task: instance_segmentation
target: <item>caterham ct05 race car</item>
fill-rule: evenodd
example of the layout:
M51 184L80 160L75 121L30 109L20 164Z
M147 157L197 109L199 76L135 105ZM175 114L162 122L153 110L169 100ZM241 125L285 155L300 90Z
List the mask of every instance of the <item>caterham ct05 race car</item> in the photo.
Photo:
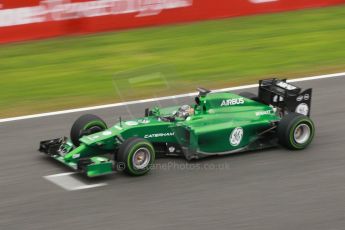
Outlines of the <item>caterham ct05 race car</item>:
M311 142L314 136L315 128L310 116L312 89L304 90L283 80L275 79L268 79L259 81L258 95L247 92L236 94L225 92L213 93L203 88L198 88L199 94L195 98L195 103L191 105L184 105L176 107L146 109L144 117L125 121L121 121L110 127L100 118L94 115L88 114L79 117L72 126L70 133L70 139L66 137L42 141L39 150L73 169L84 173L89 177L93 177L108 174L120 169L130 175L137 176L145 174L151 169L157 155L166 156L174 155L183 157L188 160L196 159L216 155L221 155L266 148L280 145L292 150L300 150L306 148Z

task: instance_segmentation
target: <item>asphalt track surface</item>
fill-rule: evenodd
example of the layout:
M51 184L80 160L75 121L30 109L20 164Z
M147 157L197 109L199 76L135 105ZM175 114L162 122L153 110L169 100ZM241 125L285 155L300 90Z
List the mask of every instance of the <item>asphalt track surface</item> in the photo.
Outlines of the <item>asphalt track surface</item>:
M70 170L37 152L38 142L42 140L67 135L72 123L82 113L76 113L9 122L0 124L0 230L78 229L151 229L265 229L341 230L345 229L345 85L345 77L296 83L303 87L313 87L314 91L312 108L312 117L316 124L317 134L311 146L304 151L292 152L281 148L207 159L186 164L183 159L172 158L156 160L159 166L145 177L133 178L118 174L90 180L74 175L77 179L86 183L107 183L106 186L74 191L68 191L45 179L46 175L64 173ZM102 117L110 124L115 123L120 115L124 118L129 118L126 106L92 111ZM135 117L144 114L144 108L157 103L148 103L144 105L133 105L129 107ZM177 101L168 100L159 102L163 105L170 105ZM189 97L177 102L192 101Z

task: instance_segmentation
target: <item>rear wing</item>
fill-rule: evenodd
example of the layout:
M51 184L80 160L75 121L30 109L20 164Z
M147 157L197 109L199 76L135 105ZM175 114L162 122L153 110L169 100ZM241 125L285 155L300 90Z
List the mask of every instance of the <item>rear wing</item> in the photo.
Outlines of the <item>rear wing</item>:
M310 88L303 91L299 87L292 84L286 82L286 79L281 80L274 78L271 79L259 80L259 89L258 96L261 102L270 105L280 108L284 114L287 112L294 112L302 114L310 117L311 100L312 96L312 89Z

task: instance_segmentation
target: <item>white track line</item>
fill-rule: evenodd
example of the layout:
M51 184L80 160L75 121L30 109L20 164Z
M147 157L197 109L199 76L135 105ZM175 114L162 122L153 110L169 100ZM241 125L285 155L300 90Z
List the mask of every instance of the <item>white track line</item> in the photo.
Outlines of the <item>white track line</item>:
M66 172L67 173L52 174L54 175L44 176L47 177L51 178L54 177L58 177L72 175L78 173L76 172Z
M87 111L121 106L128 105L158 101L193 96L198 95L195 91L194 93L190 93L170 96L146 99L119 103L109 104L96 106L80 108L52 112L37 114L22 116L0 119L0 123L29 119L43 117L58 115L71 113ZM295 82L315 80L322 79L340 77L345 77L345 72L338 73L330 74L315 76L307 77L288 80L288 82ZM237 90L252 88L257 87L259 84L253 84L247 85L213 90L213 92L219 92Z
M63 173L45 176L43 177L47 180L65 189L65 190L72 191L84 189L88 189L98 187L105 186L108 184L107 183L87 184L84 183L76 178L75 179L72 175L76 174L78 172L66 172L68 173Z
M99 183L99 184L83 185L78 187L74 187L74 188L69 191L72 191L86 189L96 188L97 187L105 186L108 184L104 183Z

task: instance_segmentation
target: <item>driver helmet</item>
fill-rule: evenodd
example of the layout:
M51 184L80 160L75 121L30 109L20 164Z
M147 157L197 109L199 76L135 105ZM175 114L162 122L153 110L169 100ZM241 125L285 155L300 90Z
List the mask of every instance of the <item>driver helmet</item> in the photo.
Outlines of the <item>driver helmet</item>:
M187 105L184 105L180 107L176 113L176 116L180 118L186 119L188 116L192 115L193 111L193 108L191 106Z

